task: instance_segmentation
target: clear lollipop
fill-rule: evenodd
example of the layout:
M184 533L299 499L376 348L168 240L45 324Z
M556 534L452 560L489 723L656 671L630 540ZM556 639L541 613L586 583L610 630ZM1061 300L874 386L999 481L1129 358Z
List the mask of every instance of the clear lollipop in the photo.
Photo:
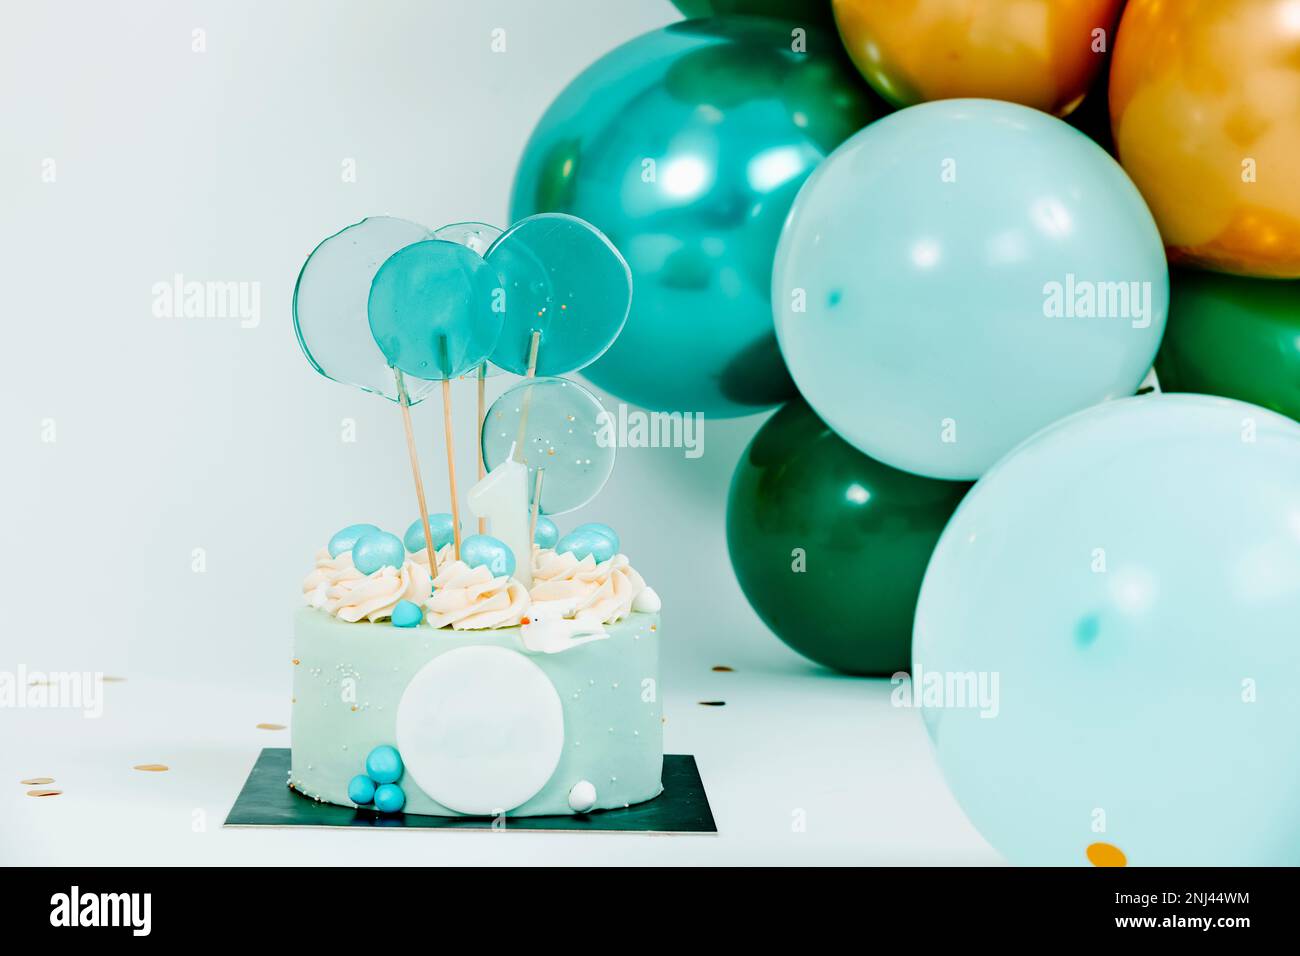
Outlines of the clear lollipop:
M420 224L393 217L380 216L363 219L322 241L308 257L299 275L293 298L294 327L301 347L310 364L324 377L399 401L399 396L393 372L371 335L367 317L367 305L373 279L383 264L398 250L430 238L431 232ZM408 393L412 404L427 396L434 386L425 382L412 382Z
M485 255L488 262L500 273L504 290L505 321L491 362L517 374L557 375L575 371L591 363L607 350L625 325L631 301L631 271L620 253L598 229L583 220L563 214L547 213L521 219L495 240Z
M501 395L489 409L481 437L485 465L489 470L506 461L514 447L516 459L528 467L530 499L542 514L558 514L572 511L591 501L604 486L613 469L615 455L607 411L590 391L573 381L556 377L525 379ZM545 471L538 499L538 470Z

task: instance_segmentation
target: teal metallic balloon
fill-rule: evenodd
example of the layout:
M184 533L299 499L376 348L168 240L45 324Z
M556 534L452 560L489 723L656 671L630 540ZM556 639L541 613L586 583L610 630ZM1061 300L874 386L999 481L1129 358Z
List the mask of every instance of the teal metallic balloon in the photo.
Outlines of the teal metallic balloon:
M797 23L808 23L834 29L834 21L830 0L673 0L674 5L688 18L738 14L743 15L789 19Z
M1296 824L1300 758L1300 641L1300 424L1257 406L1203 395L1165 395L1116 400L1076 414L1040 432L992 468L961 504L936 548L922 587L915 623L913 691L895 702L919 702L942 769L961 806L986 839L1014 865L1088 865L1087 846L1101 841L1121 850L1130 865L1300 865L1300 828Z
M723 417L750 413L784 400L794 392L775 345L770 302L771 263L781 226L799 187L826 154L879 113L832 32L807 29L806 52L794 52L790 22L741 17L679 23L645 34L614 50L573 80L543 116L528 143L517 173L511 205L513 219L545 211L570 213L592 223L608 237L630 264L635 293L625 329L609 350L582 373L599 386L624 399L650 408L695 411Z
M529 217L513 225L487 250L487 262L502 275L504 321L498 343L491 357L493 364L520 375L529 372L534 334L538 339L535 374L542 376L560 375L586 367L607 350L623 329L632 297L631 276L626 262L606 237L587 222L571 216L549 213Z
M323 240L307 258L295 286L293 301L294 328L301 348L312 367L324 377L377 394L397 403L399 399L396 380L389 363L373 339L367 319L367 305L373 279L390 256L409 245L431 238L426 226L391 216L368 217ZM420 402L435 386L422 381L409 384L408 394L412 404Z
M890 468L857 451L832 431L801 399L795 399L776 412L760 429L736 467L727 502L726 535L731 562L742 591L763 622L792 649L825 666L851 674L889 676L909 668L913 616L926 564L943 528L970 485L920 477Z
M433 239L409 245L392 255L379 269L372 284L368 302L370 332L390 365L417 379L442 381L463 375L487 359L496 345L502 326L502 314L493 308L493 296L500 288L500 276L481 256L459 243Z
M844 144L808 181L796 202L778 248L772 292L780 346L801 393L828 424L858 449L893 467L934 478L974 478L1028 435L1059 418L1100 401L1133 394L1148 371L1161 339L1168 305L1168 273L1161 239L1142 197L1117 163L1086 136L1045 113L1003 101L942 100L907 108L875 123Z

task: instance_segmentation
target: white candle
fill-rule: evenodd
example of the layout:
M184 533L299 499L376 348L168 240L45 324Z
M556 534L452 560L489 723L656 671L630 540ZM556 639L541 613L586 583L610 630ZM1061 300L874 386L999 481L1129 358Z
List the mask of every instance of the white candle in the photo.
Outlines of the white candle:
M532 543L529 531L528 469L523 463L515 460L512 453L468 491L468 504L475 516L488 519L489 533L503 542L515 554L516 566L514 575L526 588L531 586Z

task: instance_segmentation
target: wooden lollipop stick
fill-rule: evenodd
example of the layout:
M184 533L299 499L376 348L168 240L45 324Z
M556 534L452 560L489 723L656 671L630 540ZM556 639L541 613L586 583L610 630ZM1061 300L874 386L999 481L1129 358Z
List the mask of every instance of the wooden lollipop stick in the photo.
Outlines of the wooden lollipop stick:
M442 393L448 469L448 474L454 537L454 555L456 560L460 560L461 537L459 509L454 460L454 446L451 410L451 395L450 380L445 378L442 381Z
M478 450L477 463L477 475L480 482L485 476L486 472L482 442L482 438L486 416L485 384L486 380L486 360L477 367L477 411L478 431L476 446ZM487 534L487 519L481 516L478 520L478 534Z
M536 475L529 530L529 536L530 544L536 540L536 530L539 512L540 499L542 491L544 473L544 469L539 467L536 471Z
M517 438L515 445L515 461L524 461L524 448L527 423L531 401L532 389L528 388L524 395ZM525 378L530 379L536 377L536 372L541 334L540 330L534 330L531 337L527 370Z
M438 573L436 551L433 547L426 501L420 470L410 410L409 397L401 370L394 368L411 466L414 480L419 511L425 537L431 576L436 578Z

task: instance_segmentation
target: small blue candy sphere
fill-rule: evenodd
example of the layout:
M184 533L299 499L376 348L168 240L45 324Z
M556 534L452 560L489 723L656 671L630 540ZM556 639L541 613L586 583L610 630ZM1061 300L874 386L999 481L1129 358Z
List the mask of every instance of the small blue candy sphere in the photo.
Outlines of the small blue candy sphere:
M537 519L534 541L540 548L554 548L559 538L559 531L554 521L540 514Z
M430 531L434 540L434 551L439 550L454 540L454 522L451 514L447 513L429 514ZM426 546L422 519L417 518L406 530L403 541L407 551L413 553L423 550Z
M405 796L401 787L394 783L385 783L378 787L374 794L374 803L377 810L384 813L395 813L401 811L405 803Z
M376 526L371 524L354 524L337 531L329 540L327 548L331 557L336 558L341 554L352 550L359 539L371 533L376 533L381 530Z
M423 609L416 603L406 600L400 600L394 608L391 618L392 624L398 627L408 628L418 626L423 619L424 615Z
M385 566L397 568L401 567L405 558L405 550L401 539L391 533L376 531L367 534L358 540L352 549L352 558L354 566L364 574L370 575Z
M401 777L403 770L402 761L397 748L387 745L382 745L374 748L366 758L365 768L368 777L378 784L393 784Z
M581 560L590 555L597 562L608 560L615 554L613 543L603 535L588 531L578 531L574 530L560 539L556 546L557 553L572 553L576 559Z
M606 524L593 522L583 524L574 529L574 531L592 532L608 538L612 545L614 553L619 553L621 546L620 538L613 528Z
M362 774L353 777L350 781L348 787L348 798L357 805L368 805L374 800L376 788L374 781Z
M486 566L495 577L513 575L516 568L516 561L512 550L501 541L493 536L476 534L464 539L461 544L460 555L462 561L470 567Z

